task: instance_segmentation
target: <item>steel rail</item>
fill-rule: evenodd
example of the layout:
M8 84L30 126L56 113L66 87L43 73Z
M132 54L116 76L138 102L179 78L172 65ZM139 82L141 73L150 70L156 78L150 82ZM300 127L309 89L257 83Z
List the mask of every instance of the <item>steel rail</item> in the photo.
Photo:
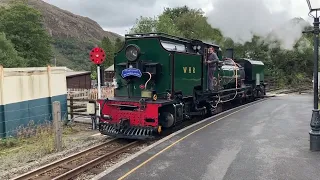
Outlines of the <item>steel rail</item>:
M98 150L107 145L114 142L119 139L117 139L115 138L101 144L89 148L72 155L56 161L28 172L17 177L13 178L13 180L25 180L36 176L51 170L58 167L67 162L72 161L88 153L91 153Z
M60 180L69 179L74 177L96 166L104 162L104 161L120 154L127 151L128 148L135 147L138 145L139 141L135 141L123 146L118 148L112 151L111 152L92 160L75 168L63 174L52 179L53 180Z

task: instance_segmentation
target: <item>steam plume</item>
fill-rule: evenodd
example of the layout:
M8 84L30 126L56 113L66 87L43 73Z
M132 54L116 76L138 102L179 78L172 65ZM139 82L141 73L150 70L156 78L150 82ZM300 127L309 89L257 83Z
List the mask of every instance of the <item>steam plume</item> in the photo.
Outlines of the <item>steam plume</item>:
M285 11L273 12L268 7L267 1L261 0L215 0L213 3L213 10L208 13L208 22L215 28L219 28L225 37L230 37L234 42L241 43L250 42L254 34L267 39L277 39L281 42L282 48L291 49L297 40L301 37L303 28L309 24L301 18L299 21L293 21L289 13ZM289 3L286 5L290 5L290 0L284 0L280 3Z

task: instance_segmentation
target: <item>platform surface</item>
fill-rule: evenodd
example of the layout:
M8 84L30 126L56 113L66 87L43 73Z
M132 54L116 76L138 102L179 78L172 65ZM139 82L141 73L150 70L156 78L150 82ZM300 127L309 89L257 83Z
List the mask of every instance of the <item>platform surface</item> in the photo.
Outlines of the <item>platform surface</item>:
M309 180L320 179L320 152L309 152L309 138L310 122L313 103L313 98L312 94L306 94L304 95L287 95L279 97L275 97L232 114L195 132L193 132L204 125L214 121L212 120L188 130L166 141L126 163L102 177L101 179L114 179L143 180L147 179L160 180L253 180Z

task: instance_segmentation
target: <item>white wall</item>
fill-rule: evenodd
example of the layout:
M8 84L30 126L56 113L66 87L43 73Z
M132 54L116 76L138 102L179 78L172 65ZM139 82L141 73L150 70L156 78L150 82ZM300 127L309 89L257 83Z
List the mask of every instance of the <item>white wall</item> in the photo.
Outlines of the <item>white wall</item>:
M42 98L63 95L67 93L66 80L66 67L53 67L19 68L4 68L0 65L0 105L2 105L25 101Z

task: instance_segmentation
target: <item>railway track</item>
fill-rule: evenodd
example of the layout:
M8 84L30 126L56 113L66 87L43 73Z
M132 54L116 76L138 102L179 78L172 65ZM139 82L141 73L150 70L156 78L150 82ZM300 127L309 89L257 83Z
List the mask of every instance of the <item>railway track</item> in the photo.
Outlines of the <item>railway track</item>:
M55 180L70 179L75 177L89 170L95 171L94 167L99 165L103 163L107 160L119 155L123 153L129 152L131 148L137 147L140 144L139 141L131 141L116 139L112 139L108 141L80 152L64 158L29 172L12 179L17 180L44 180L49 179Z

